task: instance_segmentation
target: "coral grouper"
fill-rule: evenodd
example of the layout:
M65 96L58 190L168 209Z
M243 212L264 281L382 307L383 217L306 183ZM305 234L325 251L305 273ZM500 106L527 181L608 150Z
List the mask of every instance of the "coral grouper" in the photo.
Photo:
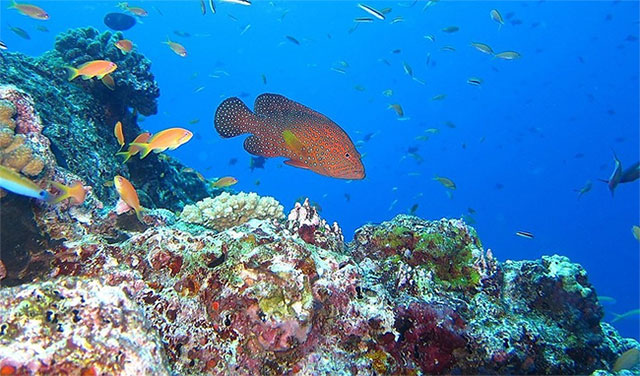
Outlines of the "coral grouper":
M282 156L288 158L285 163L292 166L308 169L320 174L336 178L351 179L363 179L365 174L360 155L349 137L342 128L325 116L283 96L275 94L262 94L256 98L253 112L239 99L235 97L224 100L217 109L214 120L216 129L221 136L227 138L247 133L253 134L244 141L244 148L251 154L266 157Z

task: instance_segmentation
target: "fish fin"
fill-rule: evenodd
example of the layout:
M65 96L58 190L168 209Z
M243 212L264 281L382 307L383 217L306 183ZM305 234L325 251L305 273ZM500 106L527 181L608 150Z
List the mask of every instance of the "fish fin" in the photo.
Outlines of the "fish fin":
M290 160L285 160L284 163L291 166L300 168L305 169L310 169L309 166L308 166L302 162L297 160L293 160L289 159Z
M91 76L87 75L81 75L81 78L84 80L90 80L91 78Z
M125 158L122 163L126 163L131 157L131 153L129 151L125 151L123 152L117 152L116 155L121 155L125 157Z
M150 148L148 143L131 143L128 145L133 146L139 147L140 159L143 159L150 153L152 149Z
M313 117L317 120L322 121L330 121L327 117L303 105L278 94L265 93L258 96L255 101L254 106L254 112L258 115L262 115L268 117L280 117L286 114L304 114Z
M232 98L225 99L217 108L214 118L214 125L219 134L224 138L228 138L247 133L252 133L258 124L256 117L242 101L236 97L230 97Z
M14 0L12 0L10 6L9 5L8 9L17 9L17 2Z
M50 181L51 184L62 193L56 196L51 196L49 200L47 201L51 204L55 204L59 203L68 198L70 198L69 189L68 187L60 183L54 181Z
M135 213L137 218L140 222L144 223L143 218L144 208L140 207L138 208L140 209L135 209Z
M292 131L287 129L282 134L286 144L291 150L300 155L302 155L306 154L303 149L303 145L300 141Z
M279 145L276 147L272 147L271 145L265 144L264 139L255 135L247 137L244 141L244 149L250 153L262 157L274 157L283 156L280 152L281 147Z
M76 78L79 74L78 75L78 71L76 68L72 67L68 66L70 67L66 67L66 68L68 72L68 81L71 81Z
M100 78L102 82L107 88L111 90L115 90L115 83L112 78L112 77L107 74Z

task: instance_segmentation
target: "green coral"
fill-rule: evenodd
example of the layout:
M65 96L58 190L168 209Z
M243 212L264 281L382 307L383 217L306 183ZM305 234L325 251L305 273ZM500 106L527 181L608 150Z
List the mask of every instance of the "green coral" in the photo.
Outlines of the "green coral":
M396 249L406 247L407 240L411 237L413 237L413 233L408 227L398 226L394 227L392 231L389 231L383 228L378 229L374 232L373 236L376 241L377 245L380 246L392 249Z
M414 253L418 252L424 255L425 259L422 265L433 271L435 281L443 285L448 288L457 289L465 289L477 286L480 281L480 275L477 270L473 267L473 246L470 244L466 245L459 235L454 238L444 237L438 233L424 233L419 235L420 239L417 244Z
M445 235L440 231L433 231L427 228L418 231L414 231L405 226L394 223L390 226L386 226L376 229L373 234L374 244L382 250L386 259L384 264L388 269L402 262L406 262L417 269L419 273L431 272L433 281L448 289L463 290L469 289L479 285L481 277L479 271L474 267L475 259L473 250L477 249L476 234L450 225L447 229L449 233Z

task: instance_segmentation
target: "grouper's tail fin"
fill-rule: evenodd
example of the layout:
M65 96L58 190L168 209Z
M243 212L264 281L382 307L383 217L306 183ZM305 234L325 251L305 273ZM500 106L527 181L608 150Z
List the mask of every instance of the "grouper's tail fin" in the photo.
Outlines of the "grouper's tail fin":
M224 100L219 106L216 111L214 119L214 124L217 131L223 138L228 138L247 133L252 133L258 123L256 117L242 101L236 97L232 97Z

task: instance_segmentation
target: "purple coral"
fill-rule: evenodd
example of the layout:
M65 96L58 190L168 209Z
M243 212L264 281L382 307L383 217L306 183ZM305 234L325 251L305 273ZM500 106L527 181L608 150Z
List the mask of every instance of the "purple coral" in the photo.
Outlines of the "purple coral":
M398 334L398 338L393 340L393 334L389 333L382 336L380 340L388 352L392 354L398 364L399 369L409 369L416 365L426 374L441 374L447 372L455 363L455 353L457 349L465 348L466 342L462 335L464 331L464 323L460 316L448 307L416 302L406 307L402 306L396 307L396 320L394 326Z

